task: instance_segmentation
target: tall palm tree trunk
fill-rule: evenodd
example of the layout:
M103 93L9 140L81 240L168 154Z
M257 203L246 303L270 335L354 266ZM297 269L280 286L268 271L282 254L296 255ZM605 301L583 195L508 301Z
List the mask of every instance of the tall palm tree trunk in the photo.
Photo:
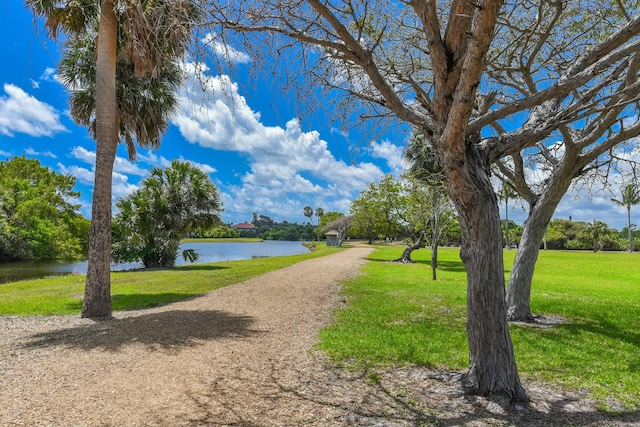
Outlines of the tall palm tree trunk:
M633 241L631 225L631 206L629 205L627 206L628 216L628 252L631 253L633 252Z
M116 114L116 57L118 26L114 0L103 0L101 5L96 66L96 158L89 249L88 267L82 313L82 317L110 317L112 313L110 286L111 222L112 200L112 175L117 147Z

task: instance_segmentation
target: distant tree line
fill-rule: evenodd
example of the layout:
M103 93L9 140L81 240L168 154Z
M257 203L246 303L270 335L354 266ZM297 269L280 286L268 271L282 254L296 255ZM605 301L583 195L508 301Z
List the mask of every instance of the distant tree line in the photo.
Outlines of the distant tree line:
M228 238L249 237L260 238L264 240L292 241L309 240L313 240L317 238L316 231L316 227L310 222L300 224L286 221L280 222L275 221L271 217L254 212L253 217L251 222L256 228L252 230L239 230L232 228L232 223L222 224L218 225L209 229L191 233L191 237L198 238Z
M261 215L254 211L251 222L256 228L254 235L265 240L295 241L302 240L313 240L317 237L315 233L316 227L310 222L300 224L296 223L291 223L286 220L280 223L265 215Z

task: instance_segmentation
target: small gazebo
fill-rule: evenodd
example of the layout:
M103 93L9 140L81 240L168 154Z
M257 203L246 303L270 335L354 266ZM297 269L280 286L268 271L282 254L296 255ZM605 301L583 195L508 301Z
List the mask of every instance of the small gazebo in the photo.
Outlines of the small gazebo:
M327 246L339 246L338 235L339 237L339 232L336 230L331 230L325 233Z

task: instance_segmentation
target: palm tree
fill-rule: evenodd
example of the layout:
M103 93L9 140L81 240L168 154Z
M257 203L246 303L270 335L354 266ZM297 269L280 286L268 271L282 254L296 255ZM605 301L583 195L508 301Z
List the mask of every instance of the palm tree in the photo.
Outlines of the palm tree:
M506 249L510 249L509 233L509 229L508 206L509 200L513 200L517 197L517 193L510 184L503 180L501 189L497 193L499 198L505 201L505 245Z
M315 215L317 219L317 222L319 228L320 221L324 215L324 209L321 207L319 207L315 209ZM316 228L316 232L318 243L320 240L320 234L318 230Z
M602 221L597 221L595 218L592 223L588 224L586 228L586 231L593 240L593 252L597 252L599 250L599 246L600 238L608 234L609 233L609 229L606 223Z
M135 160L137 154L135 143L142 147L159 148L161 135L168 129L170 117L176 112L178 105L176 94L177 87L183 80L183 73L177 62L169 63L153 76L135 76L133 65L127 55L119 55L117 59L117 77L116 81L117 105L116 115L117 119L119 140L125 142L130 160ZM95 44L96 31L92 29L67 40L59 66L59 77L70 92L69 104L71 116L77 123L86 127L95 137L96 87Z
M313 225L313 221L312 219L314 212L311 206L305 206L303 210L303 215L306 217L308 217L312 225Z
M26 0L26 5L31 8L35 15L45 19L45 26L55 40L61 32L73 36L89 30L98 19L98 34L96 51L95 120L96 157L88 264L82 317L111 317L110 277L112 174L117 149L119 125L117 119L116 87L117 55L127 55L137 76L154 75L160 70L185 54L198 11L194 0L145 0L135 1L102 0L98 3L94 0Z
M631 218L631 207L635 205L640 204L640 188L635 184L628 184L623 188L621 201L611 197L611 201L617 205L626 207L628 214L628 222L627 226L628 236L628 251L633 253L633 242Z
M114 220L114 259L118 262L142 262L145 267L171 267L175 265L181 239L187 237L191 232L206 230L220 223L220 213L222 209L219 191L204 172L188 163L174 160L168 168L152 168L149 176L142 181L141 188L116 202L118 213ZM193 251L185 251L182 256L189 261L197 261L198 255Z

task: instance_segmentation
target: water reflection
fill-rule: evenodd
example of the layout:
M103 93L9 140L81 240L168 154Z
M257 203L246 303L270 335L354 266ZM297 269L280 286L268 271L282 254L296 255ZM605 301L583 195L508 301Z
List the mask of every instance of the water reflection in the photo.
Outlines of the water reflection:
M226 261L261 258L300 254L309 252L300 242L280 241L264 241L253 243L186 243L181 245L181 249L196 249L201 256L197 264ZM58 275L81 274L86 274L87 268L87 261L70 262L58 261L49 261L45 262L21 262L0 264L0 283L4 283L21 280L40 278ZM119 271L137 268L142 268L141 264L132 264L112 264L112 271ZM176 264L180 265L185 263L180 256Z

